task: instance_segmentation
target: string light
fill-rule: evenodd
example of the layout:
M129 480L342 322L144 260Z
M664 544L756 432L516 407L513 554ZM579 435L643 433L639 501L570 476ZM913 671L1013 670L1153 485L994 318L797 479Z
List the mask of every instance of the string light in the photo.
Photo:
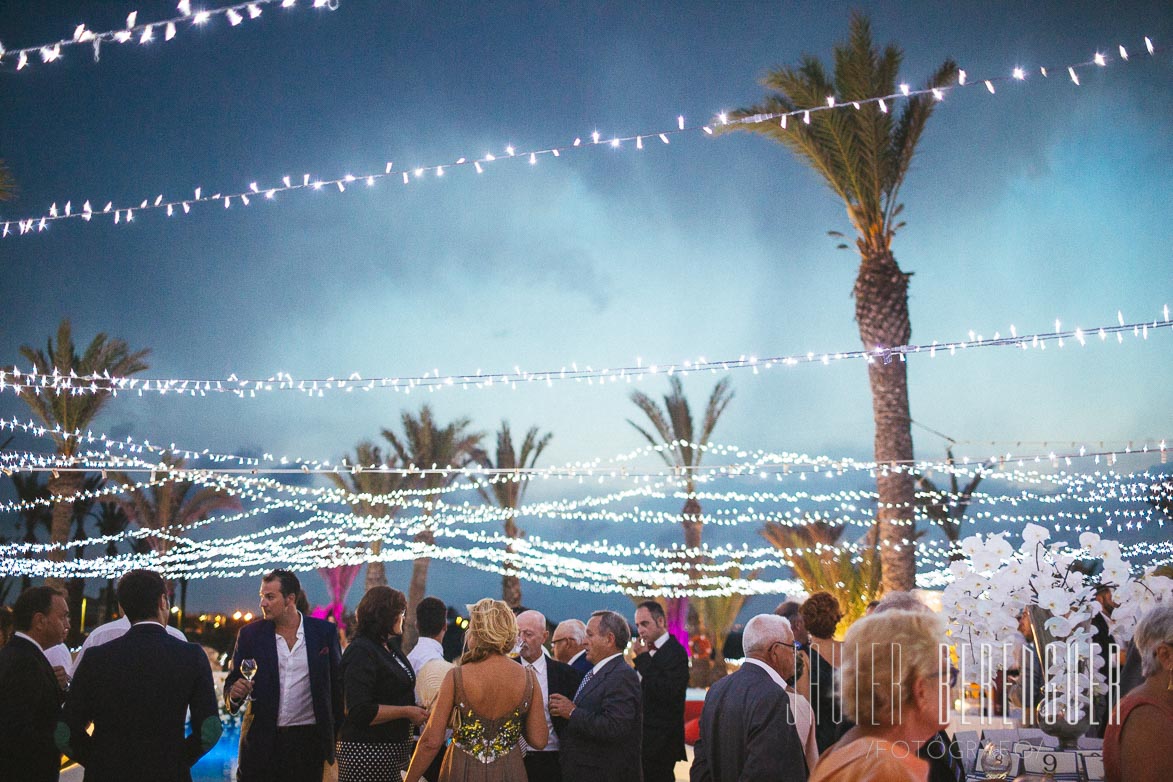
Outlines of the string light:
M162 195L142 200L139 206L113 206L112 201L100 212L90 209L67 213L52 205L47 213L34 217L5 221L0 232L0 238L42 232L56 221L80 219L88 223L95 215L112 213L116 225L124 212L127 221L133 220L133 211L164 209L170 217L177 214L176 207L182 207L185 214L196 204L216 202L228 207L235 200L249 205L248 190L204 196L198 186L192 199L165 199ZM914 90L902 83L899 93L849 101L840 101L831 96L824 103L787 112L757 114L747 118L731 119L725 114L717 118L722 125L752 124L777 121L785 128L787 118L801 116L803 123L810 125L813 116L824 111L857 110L864 105L875 104L887 113L888 102L928 95L941 102L950 92L983 83L992 95L995 81L1026 81L1026 71L1016 67L1009 76L985 78L949 86ZM584 145L578 137L572 143L531 150L518 150L511 146L506 147L506 158L526 158L533 164L542 155L560 157L561 153L586 147L618 147L624 142L656 137L668 146L671 134L701 132L713 136L713 128L706 124L686 126L683 116L677 116L677 127L641 131L633 135L613 137L609 144L600 144L601 134L597 130L591 133L592 144ZM383 171L371 171L363 174L311 181L307 173L300 185L283 176L280 184L260 189L271 202L277 194L307 189L320 190L326 186L335 186L339 192L345 192L345 183L356 178L365 179L369 185L393 175L389 169ZM429 173L441 178L447 168L472 167L480 174L486 165L499 159L487 152L483 157L461 155L452 163L438 163L414 168L415 179L421 179ZM1078 86L1077 70L1090 67L1102 67L1114 62L1132 62L1128 58L1097 54L1097 59L1064 66ZM250 5L246 3L215 10L215 13L238 13ZM1151 57L1158 51L1149 38L1144 38ZM410 183L407 173L402 172L403 185ZM18 50L25 60L30 50ZM201 22L201 13L192 18L197 23ZM117 38L125 30L112 34ZM1047 68L1040 68L1045 77ZM38 50L44 55L45 47Z
M313 397L323 397L328 392L368 392L379 388L409 395L413 390L439 391L444 389L481 390L502 386L514 389L520 384L571 382L595 384L641 381L644 377L707 372L712 374L749 369L755 375L774 368L862 360L868 363L906 361L909 356L925 355L934 360L939 353L954 356L960 351L995 347L1044 350L1052 341L1062 348L1066 339L1076 338L1082 348L1087 346L1086 334L1094 334L1104 343L1111 334L1122 345L1125 333L1146 342L1150 332L1170 325L1168 306L1164 306L1161 318L1146 322L1124 323L1022 335L1012 326L1010 337L996 332L991 340L972 332L967 340L851 350L832 353L806 353L764 357L743 354L735 358L712 360L701 357L676 363L644 365L642 361L616 368L579 367L576 361L557 370L522 371L516 363L514 372L445 374L435 371L413 376L364 378L356 372L344 378L333 377L298 379L281 371L266 379L242 379L233 374L226 378L150 378L113 376L107 373L80 376L55 369L42 373L36 370L0 369L0 393L7 391L17 394L31 390L77 396L89 394L154 393L200 398L223 393L241 398L255 398L257 392L294 391Z
M204 25L217 16L225 16L231 27L237 27L243 20L242 12L247 12L249 19L255 20L261 16L263 7L280 2L282 7L289 8L295 5L294 0L258 0L212 9L203 9L193 15L190 0L180 0L177 7L180 16L142 24L138 24L138 11L129 12L125 28L100 32L93 31L83 23L76 26L71 37L50 43L6 51L0 44L0 66L5 65L5 58L17 57L15 71L26 69L34 55L46 64L62 59L65 50L75 46L88 45L92 47L95 62L99 61L101 45L105 43L127 44L135 40L141 45L151 43L154 39L155 28L163 28L165 42L174 39L180 24ZM337 9L337 0L328 6L332 11ZM314 7L319 8L327 4L314 1Z

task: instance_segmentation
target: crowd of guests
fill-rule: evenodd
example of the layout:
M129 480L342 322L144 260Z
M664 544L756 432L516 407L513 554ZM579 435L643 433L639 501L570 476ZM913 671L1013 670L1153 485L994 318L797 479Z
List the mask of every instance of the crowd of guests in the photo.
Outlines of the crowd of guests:
M684 720L690 661L685 647L668 631L663 607L652 601L639 604L630 620L611 610L553 625L537 610L516 611L488 597L471 606L461 656L453 662L445 655L449 610L438 598L426 597L413 609L419 640L409 651L401 646L408 602L400 591L382 585L368 590L357 607L354 635L343 653L336 624L308 616L296 574L278 569L262 577L259 590L261 617L240 629L222 690L215 693L209 658L167 623L170 610L165 580L152 570L131 570L118 581L117 597L124 616L93 631L70 674L45 654L62 642L70 626L64 595L48 586L25 589L8 615L0 613L0 781L57 781L63 755L85 767L86 781L191 782L190 767L221 738L220 708L241 715L238 782L380 782L404 778L411 782L669 782L686 754ZM850 782L963 782L959 752L947 734L950 666L941 620L911 593L890 593L835 640L842 613L833 595L823 592L749 619L741 635L744 663L709 689L700 717L690 775L692 782ZM1173 778L1173 606L1154 609L1137 627L1132 648L1143 678L1114 711L1105 737L1104 756L1108 782Z

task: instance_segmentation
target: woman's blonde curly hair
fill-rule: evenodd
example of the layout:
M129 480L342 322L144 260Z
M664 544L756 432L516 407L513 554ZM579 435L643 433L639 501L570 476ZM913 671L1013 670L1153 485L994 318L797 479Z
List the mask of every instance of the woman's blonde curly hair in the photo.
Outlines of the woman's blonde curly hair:
M461 664L474 663L485 659L494 654L508 654L516 647L518 636L518 629L515 615L506 603L485 597L470 607L469 626L467 635L469 648L461 658Z

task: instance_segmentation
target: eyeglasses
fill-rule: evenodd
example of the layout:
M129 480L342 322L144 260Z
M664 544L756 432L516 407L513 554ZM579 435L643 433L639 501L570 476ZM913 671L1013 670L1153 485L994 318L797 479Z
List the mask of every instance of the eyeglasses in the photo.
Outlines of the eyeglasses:
M771 651L774 646L780 645L796 653L799 649L799 644L791 642L774 642L770 647Z
M574 639L563 637L565 638L557 638L552 640L551 642L552 646L562 642L569 642Z

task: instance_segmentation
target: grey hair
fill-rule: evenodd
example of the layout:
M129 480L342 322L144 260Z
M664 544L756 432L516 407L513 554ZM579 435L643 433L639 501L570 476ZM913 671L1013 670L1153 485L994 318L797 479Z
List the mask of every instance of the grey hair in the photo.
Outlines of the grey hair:
M892 610L931 612L930 608L921 601L912 591L894 591L886 594L878 603L872 613L876 614Z
M631 639L630 627L622 616L616 612L607 610L592 612L592 618L598 617L600 621L599 626L601 632L613 634L616 648L621 651L626 649Z
M584 643L586 639L586 626L581 620L575 619L567 619L558 624L555 630L555 636L561 630L566 629L567 635L571 638L578 644Z
M750 619L743 630L743 647L746 655L764 653L775 642L793 643L794 637L790 621L784 617L773 614L759 614Z
M1156 655L1156 648L1163 643L1173 644L1173 605L1161 605L1151 610L1140 619L1133 636L1133 641L1140 655L1142 667L1142 674L1146 679L1160 671L1160 664Z

